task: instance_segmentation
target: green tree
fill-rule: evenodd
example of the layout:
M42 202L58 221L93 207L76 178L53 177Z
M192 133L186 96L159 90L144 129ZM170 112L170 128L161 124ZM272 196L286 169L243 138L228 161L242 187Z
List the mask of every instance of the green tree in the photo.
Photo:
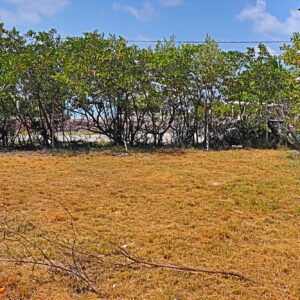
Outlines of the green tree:
M281 115L286 121L289 127L289 131L291 136L293 136L294 140L300 148L300 140L299 136L300 128L300 33L298 32L293 35L291 39L293 45L286 45L282 46L282 50L284 50L282 57L285 63L290 66L290 72L292 76L289 78L288 83L289 84L288 97L292 100L290 105L281 111ZM292 129L296 129L297 133Z
M210 38L207 37L204 45L199 47L193 58L192 79L191 81L196 94L195 100L199 108L199 113L202 112L204 123L204 142L206 150L210 150L210 142L213 113L213 107L215 103L217 104L221 96L221 88L225 73L224 62L224 53L219 48L217 43Z
M64 119L64 109L66 98L66 89L56 80L56 76L61 72L61 64L59 60L59 53L62 42L60 36L56 34L55 30L37 33L30 31L23 37L18 39L22 41L13 46L18 48L14 51L10 50L6 60L7 68L6 76L7 82L12 82L13 93L11 97L13 100L16 118L21 125L27 130L28 140L32 145L36 142L40 143L46 146L52 145L56 142L55 131L62 127Z
M17 57L22 50L25 44L25 40L14 27L12 30L6 30L3 24L0 24L0 66L1 70L0 75L0 133L2 146L8 146L9 142L14 145L15 138L18 136L17 127L18 129L17 118L18 103L15 100L15 95L16 91L15 89L17 82L17 73L12 71L12 67Z

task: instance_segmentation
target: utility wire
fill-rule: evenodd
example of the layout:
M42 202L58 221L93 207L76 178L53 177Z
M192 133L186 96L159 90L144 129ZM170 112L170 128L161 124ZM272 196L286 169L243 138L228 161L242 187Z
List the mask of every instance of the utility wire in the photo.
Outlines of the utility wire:
M268 40L256 41L258 40L250 41L226 41L222 40L224 41L214 41L218 44L267 44L275 44L292 43L292 41L284 40L274 40L272 41ZM127 40L127 42L132 43L156 43L160 42L161 43L166 43L171 41L165 40ZM203 44L207 43L205 41L185 40L175 40L170 42L178 44ZM272 53L271 55L275 57L279 57L282 55L279 53Z
M266 40L268 41L216 41L216 43L221 44L261 44L259 43L268 44L276 44L287 43L291 43L291 41L281 40L274 41L270 41ZM160 42L163 43L170 42L167 40L127 40L127 42L134 43L156 43ZM196 41L190 40L192 41L184 40L176 40L174 41L170 41L173 43L180 44L204 44L207 42L203 41Z

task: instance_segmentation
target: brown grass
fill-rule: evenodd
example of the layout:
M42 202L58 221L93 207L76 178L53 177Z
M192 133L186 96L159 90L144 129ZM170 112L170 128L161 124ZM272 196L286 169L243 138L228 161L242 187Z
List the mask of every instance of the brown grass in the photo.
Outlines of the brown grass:
M100 272L98 288L110 299L300 299L300 162L288 159L283 151L242 151L221 152L190 152L178 154L135 154L128 156L114 156L95 154L78 155L10 154L0 155L0 220L8 216L16 216L60 235L68 234L68 216L56 202L62 202L76 217L76 225L81 238L92 247L95 240L108 239L128 247L133 253L150 261L235 271L253 278L257 283L248 283L234 279L211 275L186 273L156 269L141 268L124 270L112 268ZM1 299L97 299L92 293L77 294L70 280L59 275L52 277L38 269L33 275L28 267L0 265L0 286L8 289Z

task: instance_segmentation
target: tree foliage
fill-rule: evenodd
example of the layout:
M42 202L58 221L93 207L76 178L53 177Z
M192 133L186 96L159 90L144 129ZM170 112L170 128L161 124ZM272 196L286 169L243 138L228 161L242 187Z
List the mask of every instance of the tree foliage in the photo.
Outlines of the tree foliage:
M70 138L70 134L65 134L67 129L83 130L105 137L114 144L128 146L152 145L159 146L166 144L183 147L221 148L235 144L256 147L274 147L281 144L297 144L299 125L299 61L300 37L297 33L292 37L293 46L283 46L284 53L282 59L272 56L265 45L260 44L257 51L251 47L244 53L237 51L222 51L214 40L208 37L203 45L176 45L174 38L157 43L154 48L139 48L135 45L128 45L125 39L112 35L107 37L102 33L96 32L86 33L79 37L68 37L64 41L54 29L47 32L38 32L30 31L22 36L16 29L8 30L1 24L0 31L1 42L0 47L0 134L1 146L26 145L57 146Z

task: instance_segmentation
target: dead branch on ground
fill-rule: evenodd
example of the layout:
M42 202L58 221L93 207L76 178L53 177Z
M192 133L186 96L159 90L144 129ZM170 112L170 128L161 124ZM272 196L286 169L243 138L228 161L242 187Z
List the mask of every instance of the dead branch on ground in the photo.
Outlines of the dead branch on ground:
M2 234L2 239L0 239L0 249L2 253L5 253L4 257L0 257L0 263L26 265L30 265L34 268L38 266L46 269L51 272L60 272L69 276L84 284L87 289L101 297L104 297L97 287L97 281L95 278L107 264L116 268L131 268L139 266L186 272L212 274L235 278L241 280L254 283L254 280L242 274L233 271L217 270L202 268L198 268L147 261L132 254L124 248L115 243L102 239L101 244L107 244L112 251L103 253L86 250L95 244L84 245L80 245L75 225L74 217L64 205L59 204L69 216L72 233L71 240L56 237L54 238L49 237L47 232L43 232L33 225L28 231L25 226L18 226L15 229L9 222L14 219L5 220L0 223L0 234Z

